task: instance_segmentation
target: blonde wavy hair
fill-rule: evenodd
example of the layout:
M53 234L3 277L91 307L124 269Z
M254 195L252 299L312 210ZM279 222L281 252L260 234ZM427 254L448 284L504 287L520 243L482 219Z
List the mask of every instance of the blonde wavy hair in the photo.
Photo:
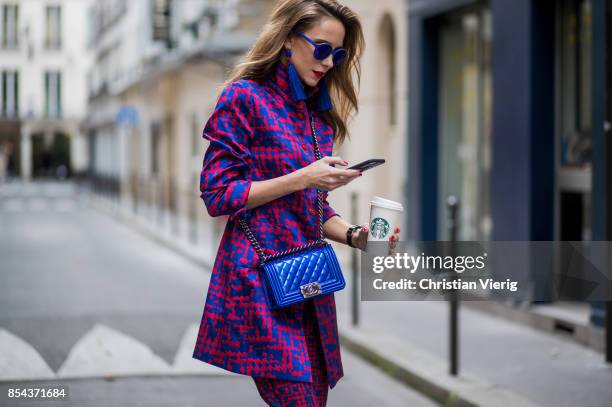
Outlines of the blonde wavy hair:
M325 76L334 108L322 113L324 121L334 129L334 142L342 144L348 135L347 123L353 114L358 112L357 90L361 80L361 66L360 62L365 46L361 23L359 17L352 10L335 0L282 0L277 4L252 47L242 57L230 73L229 78L225 81L224 86L239 79L251 79L262 83L271 75L275 64L284 58L284 44L292 34L292 30L306 31L318 23L321 18L326 16L335 18L341 22L345 28L344 47L347 51L347 58L343 63L330 69ZM353 81L353 73L356 80L356 87Z

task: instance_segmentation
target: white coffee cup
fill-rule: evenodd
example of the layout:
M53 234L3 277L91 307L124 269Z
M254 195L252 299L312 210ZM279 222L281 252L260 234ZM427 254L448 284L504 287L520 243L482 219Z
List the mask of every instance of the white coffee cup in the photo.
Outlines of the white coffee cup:
M386 242L387 245L380 244L370 245L366 246L366 251L371 252L375 246L377 252L380 251L384 254L388 253L389 245L389 237L394 234L395 228L400 226L404 209L401 203L380 197L376 196L370 201L370 216L369 225L368 242Z

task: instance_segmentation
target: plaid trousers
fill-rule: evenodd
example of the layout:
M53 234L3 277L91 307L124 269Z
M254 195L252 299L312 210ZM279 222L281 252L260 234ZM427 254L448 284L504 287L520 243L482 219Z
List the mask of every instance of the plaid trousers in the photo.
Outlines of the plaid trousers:
M262 399L271 407L326 407L329 385L326 370L325 361L313 301L305 301L304 306L304 327L306 344L312 369L312 383L305 382L253 377L255 384Z

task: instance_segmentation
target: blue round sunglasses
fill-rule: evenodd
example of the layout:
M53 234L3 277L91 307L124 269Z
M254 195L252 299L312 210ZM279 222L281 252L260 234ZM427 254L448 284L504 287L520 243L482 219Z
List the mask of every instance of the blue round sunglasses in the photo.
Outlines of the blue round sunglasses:
M333 49L329 43L323 43L319 44L315 42L310 38L303 33L298 31L297 34L304 38L307 41L315 47L314 52L314 57L319 60L325 60L331 53L333 56L333 62L334 66L342 63L346 58L347 52L344 48L340 47Z

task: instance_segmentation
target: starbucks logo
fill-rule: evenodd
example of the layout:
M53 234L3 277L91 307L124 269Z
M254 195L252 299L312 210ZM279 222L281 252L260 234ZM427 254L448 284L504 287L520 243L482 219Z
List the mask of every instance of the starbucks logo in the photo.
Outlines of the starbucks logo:
M373 237L377 239L382 239L386 237L389 231L390 227L389 223L383 218L377 218L372 219L370 227L370 232Z

